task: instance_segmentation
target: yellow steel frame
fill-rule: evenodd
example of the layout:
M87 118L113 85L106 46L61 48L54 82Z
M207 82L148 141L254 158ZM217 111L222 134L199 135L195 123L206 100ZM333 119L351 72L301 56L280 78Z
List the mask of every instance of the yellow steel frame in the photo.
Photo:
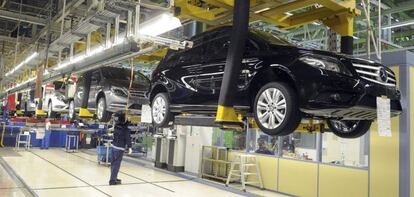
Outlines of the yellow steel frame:
M90 112L87 108L80 108L79 115L79 117L84 118L91 118L95 115L94 114Z
M298 0L287 3L280 3L280 1L260 0L251 0L251 21L262 20L276 25L281 28L288 29L317 21L322 22L344 36L352 36L353 30L353 18L361 14L360 10L356 9L356 4L355 0L346 0L341 2L334 0ZM175 0L175 7L179 8L180 12L178 16L181 20L194 20L206 23L210 25L222 25L228 23L232 18L233 0ZM315 8L310 9L311 5Z

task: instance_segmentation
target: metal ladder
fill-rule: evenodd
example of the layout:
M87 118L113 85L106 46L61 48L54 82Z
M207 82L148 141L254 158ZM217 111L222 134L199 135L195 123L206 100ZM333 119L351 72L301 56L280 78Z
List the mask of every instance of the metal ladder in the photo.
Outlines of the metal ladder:
M262 178L260 172L260 168L255 155L242 154L238 154L231 163L231 167L230 172L227 178L226 185L227 186L229 186L230 181L240 180L240 181L242 185L242 191L246 192L246 184L258 184L258 186L262 189L264 189ZM247 181L247 180L249 176L255 176L257 181ZM238 169L235 167L238 166ZM250 171L248 170L251 169ZM234 176L235 178L232 177Z

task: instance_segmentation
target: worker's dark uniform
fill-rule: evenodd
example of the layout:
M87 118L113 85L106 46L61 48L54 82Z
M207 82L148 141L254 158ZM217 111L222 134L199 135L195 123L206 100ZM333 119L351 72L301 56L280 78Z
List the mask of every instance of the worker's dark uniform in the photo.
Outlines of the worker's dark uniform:
M111 181L115 182L117 180L117 176L119 171L125 148L130 148L131 146L131 142L130 131L127 126L127 124L117 124L114 129L114 139L112 143L112 147L111 168L111 172L110 183Z

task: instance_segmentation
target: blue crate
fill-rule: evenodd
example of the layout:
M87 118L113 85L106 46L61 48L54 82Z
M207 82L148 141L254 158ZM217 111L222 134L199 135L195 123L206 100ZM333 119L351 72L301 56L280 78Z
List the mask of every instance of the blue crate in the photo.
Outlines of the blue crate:
M111 161L112 153L112 147L109 147L109 149L105 146L97 146L96 148L98 157L98 161L102 162L106 162L105 159L106 161L106 156L107 150L109 150L108 157L108 161L107 162L110 162Z

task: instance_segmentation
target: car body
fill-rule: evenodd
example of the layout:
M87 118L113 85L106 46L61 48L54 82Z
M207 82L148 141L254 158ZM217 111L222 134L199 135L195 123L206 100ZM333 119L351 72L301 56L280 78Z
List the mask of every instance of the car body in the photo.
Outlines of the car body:
M26 90L22 91L22 96L21 109L24 111L25 115L31 115L35 113L37 106L37 105L34 98L34 90Z
M341 54L325 51L305 49L294 46L282 39L270 34L255 30L250 30L246 44L246 48L241 66L241 71L237 80L236 98L231 98L237 110L256 113L254 104L262 87L271 82L276 82L286 86L293 97L302 117L352 121L366 120L371 121L376 118L376 98L380 96L387 96L391 101L391 111L393 116L401 113L400 94L396 87L396 77L392 70L378 63ZM174 112L215 113L217 107L227 54L230 42L231 27L221 27L214 30L195 36L192 40L195 46L190 49L175 51L170 50L152 74L150 91L147 93L151 103L155 102L154 98L159 92L164 92L170 101L169 111Z
M61 113L67 112L68 108L69 100L67 96L66 97L66 92L67 84L61 80L59 81L55 81L51 83L43 85L42 88L43 96L42 109L48 113L48 117L53 117Z
M130 69L114 67L104 67L91 71L92 79L87 108L97 112L98 119L104 122L108 121L111 113L126 110L128 89L130 84ZM148 102L144 95L149 86L149 81L147 77L138 72L134 72L134 81L132 85L130 98L128 102L128 109L130 114L139 114L141 110L141 105ZM75 95L73 101L73 103L76 111L80 109L84 91L85 76L83 75L78 78ZM99 99L103 98L105 102L103 106L99 106Z

